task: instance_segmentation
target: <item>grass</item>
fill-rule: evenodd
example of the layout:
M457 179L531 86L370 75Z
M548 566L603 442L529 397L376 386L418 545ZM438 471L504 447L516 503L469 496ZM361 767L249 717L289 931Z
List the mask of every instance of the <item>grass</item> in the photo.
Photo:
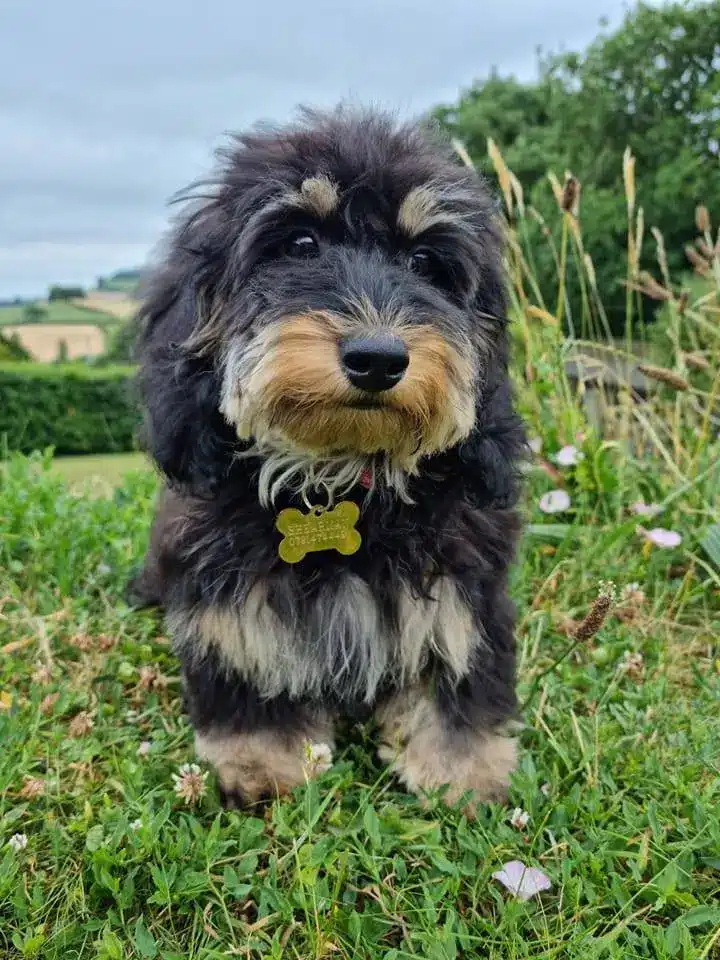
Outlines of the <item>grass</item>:
M599 958L720 958L720 551L716 548L720 447L714 418L720 380L716 326L708 322L717 300L668 301L668 365L689 387L678 391L664 381L642 410L623 396L600 406L600 424L590 424L564 377L563 357L583 344L563 340L550 310L529 287L519 230L510 261L519 401L541 450L526 477L527 531L512 582L518 610L522 758L507 806L490 805L472 823L433 796L426 807L399 789L376 759L371 728L351 727L332 769L259 815L221 811L211 774L206 794L190 806L175 792L172 775L192 757L192 735L182 712L177 665L158 619L126 608L121 592L146 543L157 480L145 468L132 472L104 496L86 496L74 485L76 464L16 456L9 461L0 482L0 948L1 957L203 960L228 957L317 958ZM523 903L509 895L491 875L514 858L544 870L552 890ZM578 643L577 626L608 579L615 583L619 602L598 633ZM539 510L540 496L560 486L570 497L570 508L554 516ZM681 533L681 545L663 550L638 531L658 526ZM690 326L693 351L711 359L709 372L688 366L683 334ZM93 460L88 469L115 483L119 461ZM575 464L559 468L554 454L567 444L583 455ZM630 507L638 500L663 506L654 519L635 515ZM568 221L565 262L573 261L575 222ZM510 823L514 806L529 813L525 828ZM24 850L7 844L15 833L28 838Z
M44 301L37 303L45 312L40 324L31 324L37 326L44 324L75 325L97 324L101 326L106 325L111 325L117 322L115 317L99 310L79 307L68 301L54 301L50 303ZM0 307L0 327L26 323L24 312L26 305Z
M51 469L65 480L72 492L79 492L87 487L93 495L111 496L114 490L123 480L127 473L147 468L146 458L141 453L128 453L54 458Z

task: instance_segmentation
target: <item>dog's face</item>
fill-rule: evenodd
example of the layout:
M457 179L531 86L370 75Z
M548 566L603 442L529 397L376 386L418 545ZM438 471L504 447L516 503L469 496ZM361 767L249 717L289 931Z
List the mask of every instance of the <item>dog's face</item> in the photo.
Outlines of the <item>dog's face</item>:
M504 349L500 242L489 198L480 180L414 127L397 130L385 116L311 116L306 125L279 132L246 136L226 153L212 193L181 226L173 240L170 258L145 308L147 338L159 334L155 349L180 338L185 355L200 359L212 376L216 406L238 440L318 456L383 454L399 468L412 471L419 457L448 449L471 433L494 360ZM184 306L162 330L170 290Z

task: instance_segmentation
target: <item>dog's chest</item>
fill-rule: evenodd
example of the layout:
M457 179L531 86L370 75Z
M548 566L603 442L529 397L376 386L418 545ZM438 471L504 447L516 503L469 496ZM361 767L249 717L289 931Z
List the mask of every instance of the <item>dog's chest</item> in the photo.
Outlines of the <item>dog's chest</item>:
M393 599L395 614L388 618L367 582L355 574L348 573L323 583L310 599L295 597L262 580L250 590L243 602L198 606L175 616L175 634L184 651L202 653L212 647L224 661L263 694L270 697L285 693L295 697L321 697L330 691L339 698L372 701L381 685L387 681L405 684L417 677L430 656L440 659L457 678L466 674L473 649L482 641L467 605L451 578L440 578L431 589L431 597L418 596L406 584L399 584Z

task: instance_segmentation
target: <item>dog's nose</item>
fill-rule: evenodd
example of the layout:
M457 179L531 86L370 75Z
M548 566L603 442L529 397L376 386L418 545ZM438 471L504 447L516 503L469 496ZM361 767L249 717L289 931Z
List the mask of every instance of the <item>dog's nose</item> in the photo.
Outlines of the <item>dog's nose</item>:
M409 364L409 355L406 345L400 337L387 333L381 333L349 339L342 343L340 349L340 359L345 375L352 385L365 391L378 392L389 390L401 380Z

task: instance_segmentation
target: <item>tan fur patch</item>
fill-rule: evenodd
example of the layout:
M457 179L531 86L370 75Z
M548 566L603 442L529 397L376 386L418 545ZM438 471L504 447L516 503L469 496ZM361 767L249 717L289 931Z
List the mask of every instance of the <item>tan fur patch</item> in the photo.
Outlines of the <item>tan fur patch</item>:
M257 687L262 696L273 697L285 692L296 698L306 695L320 696L329 684L371 702L384 676L406 684L416 681L431 652L444 662L458 680L466 674L472 654L484 643L475 628L469 610L452 581L442 578L433 586L433 599L415 597L406 589L399 602L397 633L391 636L384 631L378 605L366 582L350 574L321 601L324 620L321 629L328 648L314 647L310 656L300 643L292 624L282 623L267 602L267 587L262 581L252 589L243 608L212 606L168 615L169 630L185 644L185 654L202 659L211 649L219 653L225 663ZM348 665L329 671L333 659Z
M399 624L400 628L398 649L399 677L403 684L412 683L418 676L430 651L450 668L457 680L467 673L471 654L483 643L474 626L470 610L452 580L442 577L434 585L431 592L432 598L416 597L406 587L402 592L399 603Z
M190 653L200 657L210 649L218 650L225 662L243 677L251 680L262 696L271 698L285 692L296 698L306 695L321 696L325 685L334 682L370 700L388 666L389 648L382 634L379 610L367 584L357 576L347 575L328 603L326 630L341 622L346 626L336 641L347 646L341 651L348 664L357 645L363 645L356 659L362 670L362 676L327 676L327 664L307 655L296 639L291 625L287 627L268 605L266 584L259 582L251 591L242 610L216 606L203 608L168 620L172 632L192 637Z
M314 774L328 768L315 766L308 748L320 744L329 748L325 753L332 751L333 741L332 725L328 719L320 719L309 730L285 732L264 731L241 734L229 734L219 730L196 734L195 749L199 758L209 763L216 769L221 786L225 791L240 793L252 803L264 796L276 796L287 793Z
M427 184L411 189L404 199L400 206L397 219L398 227L410 237L415 237L437 225L457 225L463 223L462 217L448 210L443 208L443 191L431 184Z
M339 192L337 186L325 175L318 175L302 181L300 192L300 202L311 212L322 218L327 217L335 211L339 202Z
M469 790L474 795L464 810L469 816L475 815L477 803L505 800L509 778L516 765L516 742L495 732L479 730L466 733L448 729L435 703L424 688L416 686L403 691L391 699L378 710L377 717L381 725L383 742L378 753L408 789L419 794L449 785L443 799L449 804L454 804Z

